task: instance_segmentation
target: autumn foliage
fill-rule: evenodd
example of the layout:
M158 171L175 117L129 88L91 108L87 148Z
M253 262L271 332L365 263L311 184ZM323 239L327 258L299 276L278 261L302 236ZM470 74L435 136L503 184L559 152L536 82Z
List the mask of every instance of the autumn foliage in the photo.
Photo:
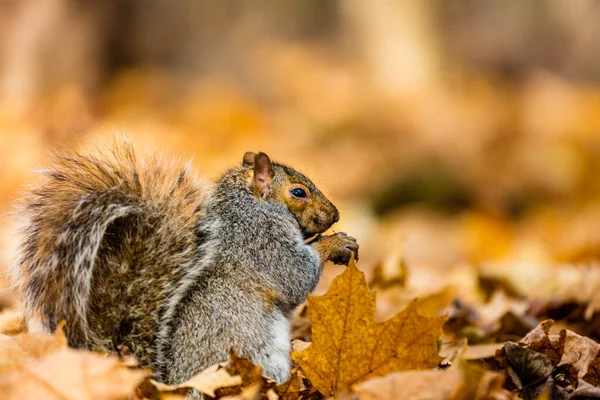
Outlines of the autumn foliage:
M19 0L0 3L0 399L176 399L195 389L215 399L418 399L479 400L600 398L600 65L597 55L599 7L591 1L553 2L378 1L374 2L273 1L258 5L202 0L96 2L77 0ZM292 316L293 371L291 380L281 385L262 375L260 367L235 354L176 387L159 383L121 348L119 356L69 349L61 328L52 334L27 331L8 271L18 239L19 218L12 212L20 190L35 179L33 170L47 164L54 148L102 145L115 131L129 134L139 153L161 150L190 160L207 181L239 162L245 151L265 151L276 160L307 173L340 210L341 219L333 228L356 237L361 247L361 261L346 268L327 264L317 290Z
M309 297L308 307L312 333L311 344L296 339L292 356L297 365L289 382L280 385L262 375L261 368L231 352L230 361L208 368L181 385L171 386L151 380L151 371L140 369L134 359L69 349L61 326L53 335L25 333L2 337L0 344L0 388L7 399L31 398L64 399L92 398L109 400L126 398L150 399L182 397L191 390L197 390L212 398L243 399L298 399L329 397L371 399L416 398L463 399L515 399L518 392L526 398L536 398L544 393L597 393L596 385L600 382L600 344L563 328L558 336L549 334L553 321L549 320L542 323L517 343L508 341L496 351L494 347L468 353L467 342L443 362L439 355L442 330L446 317L426 317L419 314L417 300L411 301L405 309L386 321L378 322L374 319L376 294L369 290L364 276L352 259L346 270L334 280L325 295ZM23 328L20 315L8 312L1 327L2 331L15 333L15 326ZM487 369L468 361L490 359Z

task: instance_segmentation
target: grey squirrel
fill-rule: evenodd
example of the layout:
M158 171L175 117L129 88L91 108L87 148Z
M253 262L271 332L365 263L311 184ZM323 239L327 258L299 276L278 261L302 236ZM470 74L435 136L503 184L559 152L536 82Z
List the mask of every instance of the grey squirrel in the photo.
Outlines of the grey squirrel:
M246 152L241 163L224 173L214 186L197 180L187 166L159 157L138 159L130 143L119 141L108 153L75 152L56 155L51 168L44 172L42 181L27 192L23 199L21 212L25 222L21 244L12 271L22 299L27 319L40 321L46 330L54 331L62 319L66 320L65 333L71 347L113 351L120 345L126 345L144 366L152 367L157 379L169 384L181 383L210 365L227 360L230 349L262 366L265 375L282 382L288 379L290 372L290 314L318 284L325 261L347 264L353 252L357 256L357 241L343 233L320 235L340 219L338 210L306 176L287 166L272 162L266 154Z

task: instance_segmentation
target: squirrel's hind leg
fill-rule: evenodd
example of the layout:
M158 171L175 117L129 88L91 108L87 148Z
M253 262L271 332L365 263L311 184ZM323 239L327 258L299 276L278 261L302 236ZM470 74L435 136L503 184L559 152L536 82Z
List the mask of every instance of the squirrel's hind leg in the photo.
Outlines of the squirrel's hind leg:
M280 383L286 382L290 377L290 370L291 366L290 355L291 348L290 337L290 321L283 315L277 311L272 314L273 320L271 324L270 338L266 338L264 346L255 354L251 357L253 362L261 366L263 370L263 375L267 376L274 379Z

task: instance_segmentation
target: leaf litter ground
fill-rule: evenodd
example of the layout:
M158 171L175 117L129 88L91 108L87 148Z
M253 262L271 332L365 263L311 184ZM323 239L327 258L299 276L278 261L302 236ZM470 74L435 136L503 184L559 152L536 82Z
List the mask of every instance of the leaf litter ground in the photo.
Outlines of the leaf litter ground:
M53 399L179 399L194 388L210 398L245 399L315 399L332 396L343 399L486 399L545 398L549 399L600 398L600 344L565 327L552 334L554 322L547 319L515 341L501 341L516 327L504 326L508 314L518 322L530 311L517 301L496 290L486 305L475 307L451 301L453 291L445 287L422 298L409 301L405 309L382 322L376 320L376 293L369 290L365 276L352 260L349 266L333 280L327 292L320 296L309 296L307 310L300 309L296 316L306 341L294 339L292 357L296 364L289 381L281 385L262 375L260 367L232 352L229 361L209 368L182 384L175 386L164 385L150 379L151 371L142 369L130 358L69 349L61 326L54 334L26 333L22 318L16 310L8 309L0 315L0 389L6 399L42 398ZM389 286L380 275L375 285L383 288L381 294L386 299L386 290L400 290L408 293L405 268L400 268L404 277ZM444 309L450 318L435 316ZM516 324L522 329L528 324L522 321ZM469 341L484 343L468 345Z

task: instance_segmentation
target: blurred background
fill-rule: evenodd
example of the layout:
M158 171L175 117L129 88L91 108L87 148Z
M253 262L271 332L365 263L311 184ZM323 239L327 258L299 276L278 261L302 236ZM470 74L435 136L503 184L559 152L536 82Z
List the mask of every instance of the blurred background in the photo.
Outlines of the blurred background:
M111 139L115 132L127 132L141 152L159 149L193 161L201 175L211 179L241 160L244 151L261 151L308 174L339 207L343 215L337 228L357 237L361 246L361 268L380 292L378 313L388 315L416 295L430 302L434 314L456 299L484 304L499 300L498 310L516 309L513 301L526 299L531 310L533 298L585 306L590 320L600 284L593 264L600 255L600 60L597 53L600 36L600 4L591 0L560 2L504 0L477 1L441 0L320 1L265 0L258 5L236 0L120 0L96 2L81 0L2 0L0 12L0 270L6 269L16 244L16 217L9 212L24 185L35 180L33 170L45 165L54 146L83 146ZM6 275L0 281L3 305L15 301ZM340 270L327 268L321 291ZM493 297L500 287L513 303Z

